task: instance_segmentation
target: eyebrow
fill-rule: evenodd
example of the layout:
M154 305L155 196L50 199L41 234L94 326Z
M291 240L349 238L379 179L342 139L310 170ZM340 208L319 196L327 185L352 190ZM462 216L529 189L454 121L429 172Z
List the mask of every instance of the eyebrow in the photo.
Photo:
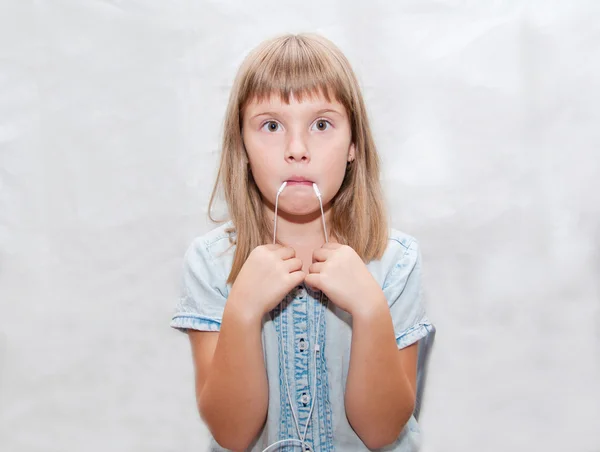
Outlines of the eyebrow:
M321 115L325 113L331 113L335 114L339 116L343 116L344 115L337 110L328 108L324 108L326 109L321 109L315 112L316 115ZM266 111L264 112L260 112L252 116L250 119L254 119L260 116L278 116L278 112Z
M318 111L315 113L319 115L325 113L332 113L336 114L340 116L342 116L344 115L337 110L333 109L323 109Z

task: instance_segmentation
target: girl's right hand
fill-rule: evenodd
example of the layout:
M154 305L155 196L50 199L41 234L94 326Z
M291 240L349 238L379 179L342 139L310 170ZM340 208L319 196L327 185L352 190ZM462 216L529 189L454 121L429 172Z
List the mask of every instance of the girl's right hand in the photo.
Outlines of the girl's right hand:
M230 291L229 297L239 301L241 309L247 310L251 315L262 316L277 306L291 289L304 281L305 274L302 270L302 261L297 257L293 248L276 244L260 245L253 249L241 269Z

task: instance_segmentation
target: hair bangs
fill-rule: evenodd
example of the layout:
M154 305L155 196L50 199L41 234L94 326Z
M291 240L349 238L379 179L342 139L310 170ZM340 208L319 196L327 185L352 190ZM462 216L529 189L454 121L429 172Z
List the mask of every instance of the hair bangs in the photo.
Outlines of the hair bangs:
M349 114L352 110L352 86L340 64L326 47L320 44L319 40L308 40L301 36L290 36L280 41L276 41L258 50L258 54L246 73L245 79L242 83L239 101L241 111L252 101L262 102L276 95L288 105L292 94L299 103L306 98L313 98L322 95L329 103L334 99L343 105Z

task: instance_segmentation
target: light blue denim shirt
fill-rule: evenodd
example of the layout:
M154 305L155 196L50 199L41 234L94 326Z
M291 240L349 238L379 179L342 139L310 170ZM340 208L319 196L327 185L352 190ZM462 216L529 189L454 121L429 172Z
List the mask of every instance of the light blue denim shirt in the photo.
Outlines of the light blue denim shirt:
M267 420L256 441L249 450L259 452L278 440L297 437L295 426L288 400L284 376L286 372L295 411L303 431L309 414L312 398L316 397L313 413L306 439L316 452L337 451L342 452L365 451L369 450L350 426L345 413L344 394L349 365L352 328L352 317L330 302L329 307L322 315L319 342L321 346L316 372L317 383L313 382L314 374L313 347L319 310L325 310L325 294L321 305L320 292L312 290L303 284L292 290L272 313L265 316L262 323L262 341L269 387L269 403ZM182 293L177 303L170 326L184 332L188 329L206 331L219 331L223 313L231 286L225 283L232 264L235 246L230 243L226 228L233 225L230 221L193 240L185 254L183 269ZM421 295L421 254L417 242L413 237L394 229L390 229L387 248L382 258L368 263L367 267L382 289L388 302L399 349L409 346L427 335L433 328L425 312ZM420 428L412 415L400 436L393 444L380 450L410 452L420 450ZM273 450L284 451L300 451L300 446L284 444ZM225 451L212 438L210 451Z

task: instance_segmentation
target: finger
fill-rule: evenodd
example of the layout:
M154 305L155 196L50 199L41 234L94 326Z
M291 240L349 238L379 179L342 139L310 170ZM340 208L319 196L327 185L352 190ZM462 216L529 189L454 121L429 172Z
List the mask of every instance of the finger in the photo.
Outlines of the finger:
M284 263L289 273L292 273L297 271L302 270L303 264L302 260L299 258L295 258L295 257L285 261Z
M309 286L312 289L321 290L320 283L320 274L318 273L310 273L305 276L304 280L305 284Z
M283 260L292 259L290 258L295 258L296 254L295 250L291 247L286 246L282 246L278 249L274 250L274 253L278 256Z
M291 281L289 286L297 286L301 284L305 279L306 275L303 271L299 270L300 271L296 271L289 274L290 275L289 277Z
M322 248L318 248L313 251L313 257L312 259L313 263L316 262L322 262L326 261L329 256L331 255L332 251L332 250Z
M310 273L321 273L322 269L325 264L322 262L314 262L309 266L308 271Z
M324 249L328 249L333 250L341 248L343 245L339 243L331 242L330 242L323 244L321 248Z

